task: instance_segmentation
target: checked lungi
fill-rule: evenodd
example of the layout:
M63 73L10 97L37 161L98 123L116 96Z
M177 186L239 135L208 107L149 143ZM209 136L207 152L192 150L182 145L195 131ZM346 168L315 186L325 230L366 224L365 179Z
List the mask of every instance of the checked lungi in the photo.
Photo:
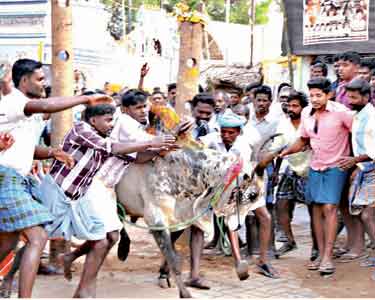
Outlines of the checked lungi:
M35 187L30 181L11 168L0 166L0 232L12 232L19 231L26 228L38 225L43 225L50 222L54 219L46 207L39 203L36 195L33 191Z
M371 165L363 169L358 171L351 185L349 195L349 210L352 215L359 215L362 211L364 207L369 206L375 207L375 164L371 164Z
M284 200L295 201L307 204L306 197L305 199L305 194L306 178L298 175L288 167L287 167L279 182L278 189L276 195L277 200Z
M41 198L42 203L49 209L54 218L54 221L44 227L50 238L58 238L62 237L66 240L71 240L72 236L82 240L100 240L106 237L105 227L102 221L93 208L89 200L83 197L76 200L72 200L66 196L64 192L61 188L48 173L43 179L39 189L42 193ZM99 202L104 199L98 199Z

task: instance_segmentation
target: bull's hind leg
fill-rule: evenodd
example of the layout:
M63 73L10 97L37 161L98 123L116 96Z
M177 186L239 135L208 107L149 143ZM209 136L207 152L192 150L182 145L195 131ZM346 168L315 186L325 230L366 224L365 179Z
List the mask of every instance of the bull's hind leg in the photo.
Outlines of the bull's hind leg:
M160 231L151 231L154 237L156 242L165 258L174 277L179 290L180 298L191 298L191 295L182 281L180 268L179 268L177 256L173 248L170 234L165 230Z
M158 283L161 288L169 288L171 287L170 278L170 272L168 264L165 258L164 258L161 266L159 271L160 275L159 276ZM171 234L170 234L173 250L176 255L176 257L178 265L180 264L179 257L176 252L175 249L175 243L185 230L179 230L181 231L171 232Z

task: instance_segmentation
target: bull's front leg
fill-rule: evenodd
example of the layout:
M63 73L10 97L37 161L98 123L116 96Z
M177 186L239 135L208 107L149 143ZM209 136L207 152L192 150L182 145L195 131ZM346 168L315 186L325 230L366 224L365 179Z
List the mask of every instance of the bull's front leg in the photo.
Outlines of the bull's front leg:
M177 256L173 248L170 235L167 230L156 231L155 229L151 231L154 237L156 242L165 258L174 277L179 291L180 298L191 298L191 295L182 281L180 268L178 262Z

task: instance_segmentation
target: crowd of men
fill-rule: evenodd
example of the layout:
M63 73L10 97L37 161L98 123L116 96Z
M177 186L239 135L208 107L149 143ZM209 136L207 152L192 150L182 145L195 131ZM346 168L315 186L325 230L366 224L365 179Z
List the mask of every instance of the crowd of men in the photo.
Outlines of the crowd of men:
M308 270L318 270L322 275L335 273L334 259L343 262L358 260L363 267L375 267L375 170L373 161L375 148L375 65L354 52L347 52L334 56L335 82L327 80L328 68L324 62L317 60L311 64L311 77L307 84L309 94L294 90L287 82L278 86L276 98L270 87L261 83L254 83L230 93L220 90L210 92L201 90L189 103L192 119L183 121L177 133L190 131L194 139L217 151L232 152L246 159L253 156L264 137L280 133L285 147L267 168L267 195L253 204L242 227L248 239L241 238L226 222L226 228L238 277L242 280L247 279L247 264L241 257L240 247L246 243L250 255L259 254L256 263L259 272L271 278L279 278L279 274L270 261L298 248L291 224L296 203L306 204L310 216L312 247ZM145 163L178 148L175 136L160 132L163 126L150 110L151 105L165 106L173 112L176 96L176 84L169 84L167 96L157 87L150 93L143 91L143 83L148 71L147 64L142 67L138 89L130 89L114 95L107 90L88 91L73 97L46 97L44 74L40 63L29 59L20 59L12 66L6 63L0 65L0 262L16 247L22 239L24 246L17 251L12 270L3 280L1 291L2 297L9 297L15 272L19 269L19 297L30 297L44 247L48 239L59 238L70 240L74 237L86 241L75 249L60 256L66 279L71 280L71 264L80 256L86 255L84 269L74 297L96 297L96 277L106 256L119 239L118 258L125 261L129 251L130 240L117 214L115 187L131 163ZM200 261L204 245L204 232L192 224L190 234L190 277L185 284L194 288L209 289L209 284L200 275ZM78 106L73 126L64 138L61 148L50 147L48 136L50 132L50 114ZM48 172L36 184L35 177L30 176L34 160L53 159ZM335 247L335 242L344 225L346 229L347 239L345 248ZM215 216L213 240L204 246L210 248L216 247L220 234ZM160 270L159 284L164 287L169 276L165 264ZM47 147L38 145L42 134ZM284 242L278 250L275 246L275 240Z

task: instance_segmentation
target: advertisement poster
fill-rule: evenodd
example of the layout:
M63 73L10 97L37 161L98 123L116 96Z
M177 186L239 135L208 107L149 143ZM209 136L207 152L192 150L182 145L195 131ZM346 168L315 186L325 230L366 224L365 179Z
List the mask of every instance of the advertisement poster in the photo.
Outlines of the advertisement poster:
M326 43L351 41L349 42L361 42L369 40L369 26L370 4L370 0L303 0L303 45L310 45Z

